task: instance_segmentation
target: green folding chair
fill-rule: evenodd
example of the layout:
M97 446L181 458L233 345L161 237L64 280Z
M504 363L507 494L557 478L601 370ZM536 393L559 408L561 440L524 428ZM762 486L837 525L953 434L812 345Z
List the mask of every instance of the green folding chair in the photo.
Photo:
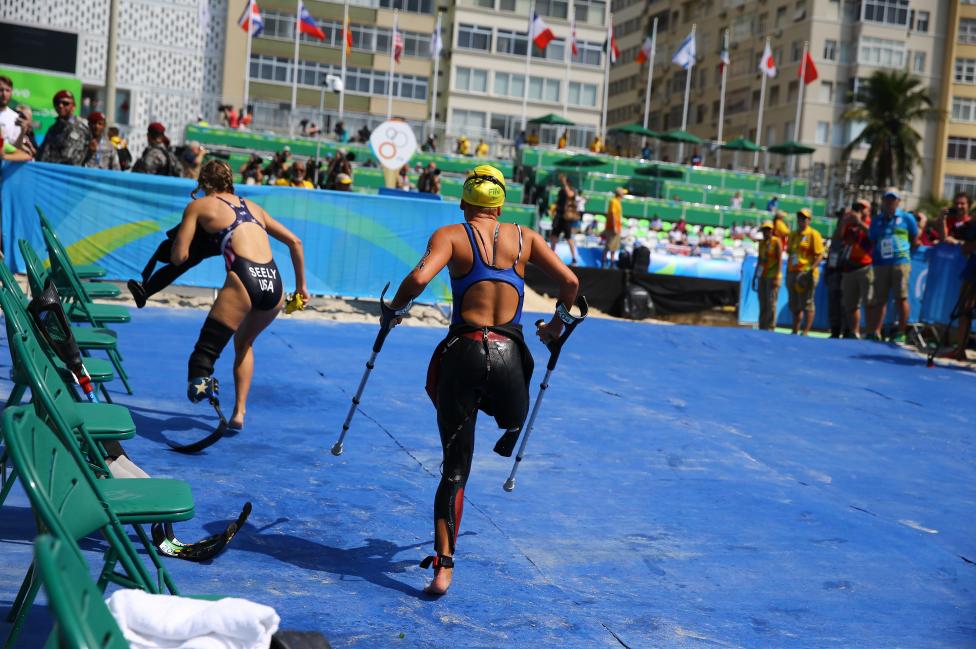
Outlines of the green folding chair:
M57 434L28 406L15 406L3 411L2 426L6 443L38 522L40 532L49 533L56 539L72 544L97 531L108 543L96 587L103 592L109 582L154 593L180 594L140 524L163 520L178 508L184 512L177 520L186 520L193 515L192 497L187 483L175 480L141 479L96 480L71 440ZM14 623L4 648L14 647L39 587L33 562L15 600L8 619ZM157 572L153 577L123 529L123 522L132 523Z
M106 276L106 271L103 267L93 264L72 264L72 265L78 276L83 279L100 278ZM69 257L66 249L60 241L55 231L39 206L35 205L40 221L42 230L46 230L50 232L56 245L64 257L68 259Z
M120 289L113 284L102 282L81 281L87 293L92 299L113 298L120 294ZM37 254L27 241L22 239L19 243L26 263L28 254L32 256L30 263L34 266L36 275L41 285L45 285L47 278L52 275L45 266ZM71 295L71 288L62 278L54 277L59 292L63 295ZM24 251L24 243L28 247L29 253Z
M46 593L49 607L54 619L54 627L45 645L45 649L128 649L129 645L113 616L103 600L103 596L90 576L84 559L70 543L55 539L49 535L40 535L34 542L35 564Z

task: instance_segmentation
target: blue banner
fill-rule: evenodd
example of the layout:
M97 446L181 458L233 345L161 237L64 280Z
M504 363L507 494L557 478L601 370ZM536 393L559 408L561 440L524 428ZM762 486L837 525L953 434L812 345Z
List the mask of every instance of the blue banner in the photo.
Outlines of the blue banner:
M926 323L947 324L957 301L962 282L960 275L966 264L966 257L963 256L959 245L941 244L931 249L927 282L928 289L925 293L921 308L921 321Z
M110 279L137 278L163 238L165 231L179 223L195 183L191 180L35 163L3 163L1 192L4 257L13 271L22 273L24 266L16 241L24 238L46 258L35 205L41 207L75 263L97 263L105 268ZM459 221L461 216L456 203L282 187L240 185L236 190L241 196L258 204L303 240L307 281L312 294L377 298L386 282L397 283L414 267L424 253L428 239L436 228ZM208 287L222 287L226 276L223 259L216 257L202 263L177 280L180 284ZM294 276L287 248L273 239L272 248L288 292L294 289ZM430 284L421 299L430 302L450 301L449 279L445 270Z

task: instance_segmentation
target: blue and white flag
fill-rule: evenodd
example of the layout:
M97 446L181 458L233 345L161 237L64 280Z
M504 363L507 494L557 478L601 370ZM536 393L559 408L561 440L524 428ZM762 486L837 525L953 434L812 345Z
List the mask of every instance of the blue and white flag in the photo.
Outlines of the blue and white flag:
M672 59L673 63L682 67L687 70L695 65L696 53L696 44L693 30L680 44Z

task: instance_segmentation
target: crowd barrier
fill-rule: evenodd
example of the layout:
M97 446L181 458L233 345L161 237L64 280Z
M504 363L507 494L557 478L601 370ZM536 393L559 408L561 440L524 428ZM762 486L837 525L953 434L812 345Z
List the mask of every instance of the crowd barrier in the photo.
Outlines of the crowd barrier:
M910 323L920 322L928 324L947 324L961 285L960 274L966 262L958 245L941 244L931 248L919 248L912 254L912 268L909 281ZM758 323L759 307L757 293L752 290L751 282L757 261L757 256L748 256L743 260L740 284L739 323L754 325ZM824 268L822 263L814 298L816 311L813 328L820 330L829 330L828 307L828 288L824 278ZM784 263L783 274L784 282L778 297L776 322L778 326L792 326L792 317L788 308L788 293L785 286L786 271ZM893 303L889 301L885 319L886 324L893 324L896 318Z
M25 268L16 241L25 238L38 250L44 250L35 204L43 210L76 263L96 263L106 268L109 279L123 280L139 276L145 264L163 238L163 233L178 223L195 184L192 180L88 169L34 162L30 163L3 163L0 197L5 262L15 273ZM239 195L260 205L304 241L307 282L312 293L356 297L378 297L386 281L397 282L417 264L434 229L459 220L457 203L278 187L241 185L236 188ZM205 261L179 279L180 284L207 287L222 287L226 276L223 259L215 258ZM449 279L445 270L432 281L420 300L439 303L450 299ZM271 244L287 290L294 290L294 277L287 248L274 240Z

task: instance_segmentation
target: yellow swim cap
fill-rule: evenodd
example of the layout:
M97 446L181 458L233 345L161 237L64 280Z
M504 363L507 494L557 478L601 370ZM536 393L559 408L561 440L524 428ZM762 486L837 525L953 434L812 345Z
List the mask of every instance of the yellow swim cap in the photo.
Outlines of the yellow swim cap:
M462 199L466 204L490 208L503 206L505 200L506 190L504 176L498 169L490 165L480 165L469 172L463 186Z

